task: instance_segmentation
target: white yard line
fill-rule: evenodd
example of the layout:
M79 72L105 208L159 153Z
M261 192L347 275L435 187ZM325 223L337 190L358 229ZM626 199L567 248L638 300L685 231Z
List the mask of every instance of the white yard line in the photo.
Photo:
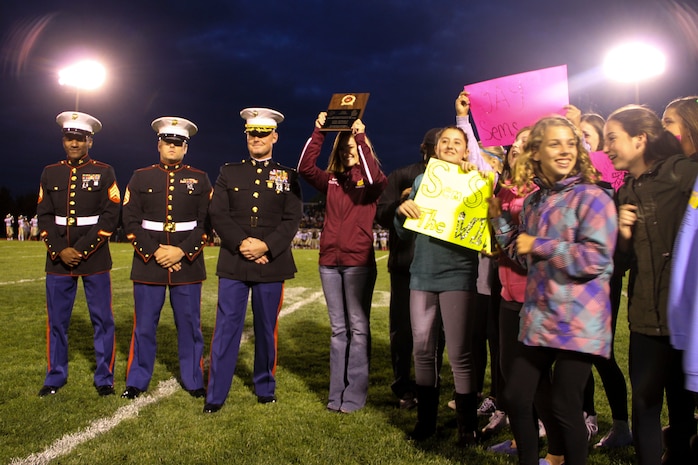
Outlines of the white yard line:
M52 460L65 455L78 446L100 435L109 431L125 420L136 417L142 408L163 398L170 396L179 389L179 385L174 377L160 382L155 392L149 395L140 396L119 409L110 417L95 420L86 428L75 433L66 435L56 441L41 453L30 455L23 459L12 459L10 465L40 465L47 464Z
M112 416L95 420L87 427L75 433L65 435L46 448L43 452L32 454L24 458L15 458L10 461L10 465L42 465L67 454L78 446L107 432L119 425L123 421L138 416L141 409L172 395L181 387L174 377L160 382L154 393L140 396L117 410ZM280 312L279 317L284 317L323 297L323 292L314 292L308 297L290 305ZM290 294L301 295L305 289L295 288L289 288L285 291ZM242 342L246 342L251 337L252 329L243 333Z

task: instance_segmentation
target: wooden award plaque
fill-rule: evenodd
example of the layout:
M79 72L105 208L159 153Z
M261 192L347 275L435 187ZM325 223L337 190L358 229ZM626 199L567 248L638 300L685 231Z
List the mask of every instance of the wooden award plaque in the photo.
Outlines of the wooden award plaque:
M351 131L351 127L355 120L362 118L370 93L335 93L332 97L328 107L326 121L321 131Z

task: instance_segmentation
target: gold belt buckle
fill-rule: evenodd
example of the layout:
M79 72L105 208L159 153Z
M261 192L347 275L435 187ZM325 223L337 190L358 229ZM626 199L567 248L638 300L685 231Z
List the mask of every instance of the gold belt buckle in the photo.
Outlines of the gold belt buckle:
M72 226L76 225L76 219L73 217L69 217L67 220L67 224L68 226Z
M258 217L256 216L251 216L250 219L250 226L254 228L255 227L257 227L258 223Z
M164 225L163 229L165 232L174 233L176 229L176 223L170 222L166 222Z

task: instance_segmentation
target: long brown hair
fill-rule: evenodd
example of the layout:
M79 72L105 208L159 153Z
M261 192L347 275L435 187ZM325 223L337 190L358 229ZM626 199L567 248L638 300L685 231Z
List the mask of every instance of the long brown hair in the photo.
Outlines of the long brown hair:
M688 96L690 97L679 98L672 101L666 106L666 109L673 109L682 120L682 125L686 132L695 150L698 151L698 96ZM687 157L693 154L686 153Z
M591 151L599 151L603 149L604 143L604 128L605 122L604 118L600 115L596 113L586 113L581 116L580 122L585 122L591 126L594 130L599 138L599 141L597 147L591 147Z
M326 171L332 173L344 173L346 169L341 159L340 150L347 144L350 137L354 137L352 133L348 131L343 131L338 133L334 141L332 150L329 157L328 166ZM368 146L375 161L380 165L380 162L376 155L374 148L369 138L365 134L365 141ZM357 152L360 149L357 142Z
M656 162L677 154L682 154L683 150L680 143L676 137L664 128L660 119L654 112L645 106L637 105L627 105L616 110L608 117L607 121L617 121L630 136L634 137L645 133L647 140L646 148L643 154L644 161L647 166L651 166Z

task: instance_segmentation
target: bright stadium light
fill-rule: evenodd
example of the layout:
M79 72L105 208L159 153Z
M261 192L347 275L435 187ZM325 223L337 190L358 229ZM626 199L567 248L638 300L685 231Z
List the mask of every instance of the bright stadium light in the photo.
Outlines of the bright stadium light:
M612 79L622 82L635 83L635 100L639 105L639 82L663 74L666 68L666 59L664 53L657 48L644 42L631 42L620 45L608 52L604 61L603 66L606 75Z
M101 86L104 82L106 78L106 69L98 62L90 60L84 60L63 69L59 71L59 84L75 88L76 92L76 97L75 110L78 111L79 95L81 90L93 90Z

